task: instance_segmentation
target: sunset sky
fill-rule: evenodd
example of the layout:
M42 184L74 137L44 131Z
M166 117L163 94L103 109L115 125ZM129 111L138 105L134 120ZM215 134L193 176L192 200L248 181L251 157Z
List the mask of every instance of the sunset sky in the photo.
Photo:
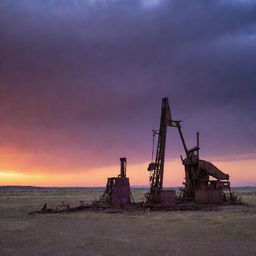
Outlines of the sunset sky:
M201 158L212 162L223 171L230 174L232 186L256 185L256 13L256 2L247 0L199 0L193 1L164 0L1 0L0 7L0 185L71 186L105 186L107 176L117 176L119 169L119 157L128 157L128 173L132 185L148 185L147 165L151 161L152 141L152 129L159 129L161 97L168 97L173 118L182 121L182 128L189 148L195 146L195 132L200 131ZM179 186L183 183L184 173L179 157L183 152L176 128L168 128L166 156L165 186Z

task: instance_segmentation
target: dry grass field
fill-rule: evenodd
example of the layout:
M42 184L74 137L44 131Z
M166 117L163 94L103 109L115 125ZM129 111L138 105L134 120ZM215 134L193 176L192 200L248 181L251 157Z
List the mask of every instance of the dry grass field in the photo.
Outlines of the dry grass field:
M196 256L203 255L227 256L256 255L256 188L235 188L236 193L244 199L251 206L224 207L220 210L215 211L140 212L133 212L118 214L113 214L87 211L74 213L41 215L27 215L28 212L40 209L45 201L50 207L64 201L77 206L80 200L90 201L98 198L104 190L99 188L58 188L46 189L24 188L0 188L0 256L12 256L21 255L32 256L36 255L45 256L85 255L91 256L144 255L151 256L192 255ZM144 189L134 189L133 193L136 200L143 199Z

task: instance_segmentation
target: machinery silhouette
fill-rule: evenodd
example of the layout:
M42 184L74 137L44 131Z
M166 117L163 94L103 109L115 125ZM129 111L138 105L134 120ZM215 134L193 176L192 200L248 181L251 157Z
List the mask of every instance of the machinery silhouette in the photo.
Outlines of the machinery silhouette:
M166 209L175 210L200 209L206 206L216 205L241 204L241 201L233 193L230 188L229 175L220 170L210 162L200 159L199 154L200 149L199 142L199 132L197 132L197 145L188 150L181 128L181 121L173 120L169 105L168 98L163 98L161 106L160 126L158 130L153 130L153 139L152 162L149 163L148 170L150 173L150 189L145 195L146 202L134 202L131 192L129 180L126 176L127 163L126 158L120 158L120 174L116 177L108 178L105 190L99 200L94 201L90 204L86 204L81 200L79 206L71 207L63 202L62 204L54 209L48 209L45 203L40 211L35 211L30 213L54 213L93 209L109 209L116 208L127 209L131 208L142 209L148 208L153 209ZM185 152L185 157L180 156L185 169L185 178L184 187L177 191L169 189L167 190L163 188L166 140L168 126L169 127L177 128L179 136ZM159 136L156 150L155 161L153 161L154 157L154 148L155 136Z
M146 195L146 199L149 206L170 206L175 205L176 202L181 201L204 203L222 203L234 197L234 196L230 188L229 175L224 173L211 163L199 158L199 132L197 132L197 145L190 149L188 149L181 129L181 121L177 121L172 119L169 103L167 98L163 98L162 101L161 110L160 127L158 131L153 130L153 136L158 135L158 140L155 161L150 163L147 170L150 171L150 190ZM185 180L184 184L186 186L179 191L179 195L175 197L175 190L164 190L163 187L164 172L165 154L167 127L173 127L177 128L185 153L185 160L181 155L181 161L185 168ZM227 189L228 193L224 193L224 189Z

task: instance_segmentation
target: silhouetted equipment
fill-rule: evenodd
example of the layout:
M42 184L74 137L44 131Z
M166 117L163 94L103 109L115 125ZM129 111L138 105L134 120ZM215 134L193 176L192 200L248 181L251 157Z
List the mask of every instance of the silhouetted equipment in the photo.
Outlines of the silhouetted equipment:
M228 189L228 195L231 199L233 195L230 189L229 175L224 173L211 163L207 161L199 159L199 152L200 148L199 143L199 132L196 133L197 145L194 147L188 150L183 136L181 128L180 123L178 123L178 128L181 140L185 151L186 156L185 160L181 155L181 160L185 168L185 187L183 190L183 199L187 201L195 201L199 203L222 203L227 199L223 189ZM216 180L212 180L213 177Z
M190 201L195 201L201 203L222 203L227 199L223 189L227 189L229 192L229 196L231 199L232 195L230 188L229 175L224 173L211 163L207 161L199 159L199 155L192 152L188 154L188 155L182 162L185 167L185 188L183 189L184 193L183 195L185 200Z
M120 158L120 175L118 177L122 178L126 178L126 167L127 165L126 158Z
M105 191L101 197L100 200L101 202L105 203L111 207L122 208L126 206L131 203L131 193L130 189L129 178L126 177L126 169L127 163L126 158L120 158L120 173L118 177L114 177L108 178Z
M153 130L153 143L154 141L154 136L158 133L158 141L155 162L151 162L148 167L148 171L150 171L150 191L146 195L147 202L151 205L158 204L162 206L170 206L175 204L175 195L173 190L163 190L164 165L165 159L165 150L167 130L168 126L177 128L185 152L186 158L181 157L182 162L185 167L185 187L182 191L182 199L185 201L193 201L201 203L222 203L226 198L226 194L223 193L225 188L229 190L229 196L232 196L230 189L229 175L224 173L211 163L207 161L199 159L199 134L197 131L197 145L190 149L188 149L182 132L180 121L176 121L172 119L169 103L167 98L162 98L161 112L160 127L159 131ZM215 177L215 181L211 179ZM154 152L153 148L152 152Z
M155 162L151 162L148 167L148 171L150 171L150 191L146 195L147 203L151 204L170 205L175 203L175 190L163 190L164 165L165 157L165 148L166 144L167 126L175 126L176 128L176 123L173 122L172 119L168 101L167 97L162 99L161 111L160 126L159 131L153 130L153 136L158 135L158 142L157 146Z
M112 209L115 208L124 208L129 205L136 209L144 209L148 207L154 209L158 209L163 208L181 210L192 210L206 208L210 205L212 207L225 202L235 204L243 204L231 191L229 179L229 175L224 173L211 163L199 158L199 132L197 132L197 145L188 150L181 128L181 121L176 121L172 119L169 103L167 98L163 98L161 108L160 126L159 130L152 130L153 137L152 161L147 168L150 173L150 189L146 195L146 203L142 202L136 203L131 201L132 197L130 189L129 178L126 177L126 171L127 163L126 158L120 158L120 174L116 177L108 178L105 190L100 199L92 202L91 204L86 204L85 201L80 201L80 206L71 207L64 202L54 209L47 208L47 204L44 204L40 211L36 211L30 212L30 214L37 213L55 213L76 211L94 209L104 209L110 212L122 212L122 209ZM165 154L167 131L167 127L173 127L177 128L185 153L185 160L181 155L181 161L185 168L185 177L184 188L180 189L176 197L175 190L167 190L163 189ZM155 135L158 135L158 139L155 160L153 163L154 155ZM228 189L228 193L224 193L224 189Z

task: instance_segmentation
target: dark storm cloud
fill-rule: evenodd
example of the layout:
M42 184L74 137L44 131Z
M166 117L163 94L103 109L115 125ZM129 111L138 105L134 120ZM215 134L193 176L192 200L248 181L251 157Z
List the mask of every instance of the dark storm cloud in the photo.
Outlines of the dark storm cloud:
M161 97L169 97L174 117L183 120L184 131L190 145L194 144L194 133L200 129L202 137L202 154L207 155L222 155L255 153L256 146L255 131L256 125L255 121L256 47L256 5L247 1L161 1L153 6L144 5L139 1L78 1L53 0L35 1L29 0L11 1L3 0L0 4L1 59L0 96L0 146L38 154L34 161L40 162L40 154L47 153L51 155L49 159L41 158L42 164L49 162L49 166L56 168L65 166L88 167L115 163L118 156L125 155L134 162L147 161L150 156L151 146L151 129L158 127ZM174 156L181 153L178 139L170 139L168 156Z

